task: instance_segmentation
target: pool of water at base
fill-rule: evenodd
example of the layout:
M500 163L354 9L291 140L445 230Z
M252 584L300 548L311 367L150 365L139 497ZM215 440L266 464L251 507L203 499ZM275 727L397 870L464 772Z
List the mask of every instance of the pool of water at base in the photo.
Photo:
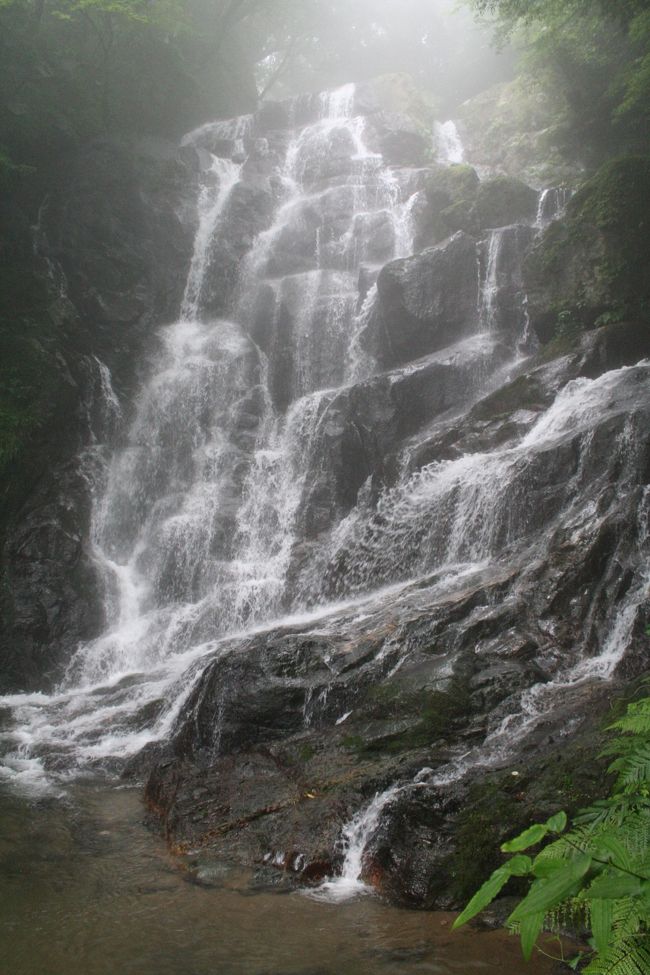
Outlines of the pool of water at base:
M0 971L17 975L417 975L551 975L553 964L540 955L527 965L522 961L517 940L501 932L451 931L452 915L399 910L368 896L340 904L321 903L298 893L253 890L247 877L227 873L219 886L197 885L181 860L172 857L162 840L143 826L144 813L138 790L89 784L73 788L66 800L26 800L0 793Z

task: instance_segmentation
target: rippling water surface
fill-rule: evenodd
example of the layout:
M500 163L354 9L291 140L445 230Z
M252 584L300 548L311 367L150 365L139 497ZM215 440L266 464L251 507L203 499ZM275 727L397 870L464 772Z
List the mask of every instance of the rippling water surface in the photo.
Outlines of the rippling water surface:
M551 963L540 957L527 966L521 960L517 941L500 933L450 932L451 915L396 910L369 896L342 904L322 904L296 893L256 891L248 875L215 871L211 886L201 885L182 863L168 854L165 843L142 826L143 811L136 790L82 786L64 803L51 799L32 804L14 797L0 795L0 971L16 975L270 975L410 975L414 973L504 975L550 975Z

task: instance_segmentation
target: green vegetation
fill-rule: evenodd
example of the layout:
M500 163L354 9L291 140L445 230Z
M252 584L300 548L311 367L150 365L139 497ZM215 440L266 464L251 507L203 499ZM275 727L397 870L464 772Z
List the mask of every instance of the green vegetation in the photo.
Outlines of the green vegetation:
M566 338L583 328L625 320L647 321L650 316L650 282L647 271L650 254L650 156L628 156L607 161L582 187L569 202L565 219L552 224L530 254L526 264L528 281L534 300L549 309L554 317L552 333L557 338Z
M571 925L576 931L586 926L591 930L590 946L573 959L573 967L583 966L587 975L645 975L650 969L650 697L646 696L628 706L626 713L609 727L619 733L604 752L614 759L608 770L617 776L609 796L574 815L570 830L565 812L556 813L545 822L534 824L501 846L502 852L515 854L499 866L475 894L455 922L454 928L463 925L491 903L513 878L531 878L532 884L505 923L520 936L524 956L529 959L543 928L559 931ZM525 852L544 842L535 857Z
M542 81L566 106L564 139L566 148L583 158L590 155L594 160L610 154L615 145L619 151L647 151L650 104L650 6L647 0L470 0L471 6L482 15L495 19L502 38L515 38L525 51L525 67L530 76Z

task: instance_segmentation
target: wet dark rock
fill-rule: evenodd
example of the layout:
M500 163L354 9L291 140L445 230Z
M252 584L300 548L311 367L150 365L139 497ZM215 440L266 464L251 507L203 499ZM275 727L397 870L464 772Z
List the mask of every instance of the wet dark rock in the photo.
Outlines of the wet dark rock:
M137 379L137 366L151 328L177 314L190 256L195 217L189 202L198 172L196 152L149 139L131 147L103 141L84 149L74 161L57 195L44 203L37 239L40 256L33 257L29 226L25 228L33 285L18 303L14 286L7 292L8 306L2 309L1 339L6 362L19 370L18 386L29 400L30 424L11 460L11 473L0 509L1 565L4 579L0 633L0 685L3 689L45 686L59 674L73 647L97 634L104 623L100 589L89 541L90 491L102 468L104 446L117 434L116 419L105 402L97 357L110 367L119 393L126 403Z
M378 300L363 336L363 343L385 368L398 365L451 344L475 330L478 301L475 242L467 235L459 232L447 242L412 257L393 261L383 268L377 280Z
M511 177L501 176L480 181L474 168L466 164L456 164L448 166L431 167L424 180L426 204L416 211L416 246L420 248L441 241L459 231L479 236L486 230L518 223L531 222L537 213L538 193L520 180Z
M367 145L373 150L379 152L389 165L421 165L428 161L431 143L430 133L426 126L404 112L389 112L381 111L371 116L370 129L366 135Z
M250 249L257 235L269 225L274 206L274 200L271 185L254 181L237 184L230 196L222 218L224 233L220 235L212 247L209 256L209 269L206 276L207 286L203 295L206 312L227 317L239 278L240 262Z
M338 518L344 517L359 499L359 492L368 481L375 497L381 486L392 482L398 466L397 454L407 438L442 414L464 402L473 377L507 357L507 350L493 341L470 339L411 363L407 368L390 372L339 392L324 408L322 421L312 447L311 475L301 510L302 533L306 539L315 537Z
M496 865L499 843L531 821L564 807L571 811L603 792L602 764L594 763L606 714L622 682L648 667L650 646L643 632L648 606L639 603L628 656L613 681L586 680L553 697L553 681L570 666L599 653L639 579L640 555L636 521L650 462L647 443L648 403L641 390L647 371L641 366L624 375L609 414L604 413L587 442L573 429L557 442L539 441L510 487L514 503L502 524L495 524L495 543L502 556L487 569L478 568L440 589L433 569L399 594L369 596L360 615L356 609L335 611L316 636L307 625L274 630L228 648L206 669L184 709L172 744L174 756L152 769L146 799L175 849L200 849L250 865L265 863L307 883L341 867L340 831L349 817L392 783L404 785L387 806L363 856L363 877L392 900L410 906L449 908L464 900ZM536 367L473 407L464 421L449 422L442 451L466 451L472 437L486 437L472 449L498 449L505 436L515 444L562 387L591 362L606 370L617 341L606 334L586 338L574 354ZM517 711L521 693L532 686L549 689L549 703L509 746L508 757L455 779L453 767ZM391 563L386 552L386 581L414 575L414 566ZM625 426L635 448L628 456L612 450ZM365 585L375 588L382 580L380 563ZM335 576L346 568L332 564L332 595L337 595ZM445 773L437 786L432 780L425 768Z
M481 228L493 228L531 220L535 217L538 201L538 193L519 179L502 176L482 181L477 187L476 202L477 219Z

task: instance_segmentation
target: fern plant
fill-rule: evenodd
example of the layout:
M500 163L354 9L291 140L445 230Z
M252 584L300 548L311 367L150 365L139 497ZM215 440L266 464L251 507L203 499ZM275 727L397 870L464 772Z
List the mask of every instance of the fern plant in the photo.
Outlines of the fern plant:
M572 960L572 967L581 967L586 975L650 975L650 695L628 706L625 715L609 727L618 734L604 751L614 759L609 770L618 776L609 796L575 815L569 830L566 813L559 812L544 823L534 825L501 847L503 852L513 854L479 889L453 924L457 929L490 904L512 877L530 877L532 882L527 893L505 923L520 936L524 958L529 959L542 929L557 930L569 923L576 927L588 926L591 931L590 948ZM534 857L525 852L545 842Z

